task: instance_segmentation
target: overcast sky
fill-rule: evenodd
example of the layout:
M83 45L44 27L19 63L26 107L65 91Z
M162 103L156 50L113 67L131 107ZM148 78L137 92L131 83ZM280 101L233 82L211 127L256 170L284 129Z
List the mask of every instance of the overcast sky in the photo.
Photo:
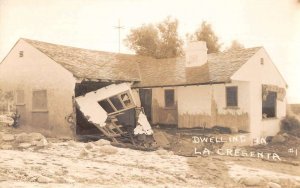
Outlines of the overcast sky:
M0 60L2 60L20 37L34 39L54 43L104 51L118 52L118 32L114 28L118 23L119 18L124 29L120 32L123 40L132 28L137 27L144 23L156 23L170 16L179 19L179 32L183 39L186 33L193 33L204 20L211 23L224 48L228 46L232 40L237 40L247 47L264 46L289 85L288 94L288 103L300 103L300 76L299 72L300 68L300 0L176 0L80 0L0 0ZM122 44L121 53L132 53Z

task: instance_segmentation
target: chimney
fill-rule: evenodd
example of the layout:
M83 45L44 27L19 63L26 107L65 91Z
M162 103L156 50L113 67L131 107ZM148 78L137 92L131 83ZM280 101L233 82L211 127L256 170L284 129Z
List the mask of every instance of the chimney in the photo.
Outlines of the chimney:
M185 50L185 63L186 67L189 67L200 66L206 63L207 63L207 51L206 42L204 41L191 41L193 42L188 42L187 46Z

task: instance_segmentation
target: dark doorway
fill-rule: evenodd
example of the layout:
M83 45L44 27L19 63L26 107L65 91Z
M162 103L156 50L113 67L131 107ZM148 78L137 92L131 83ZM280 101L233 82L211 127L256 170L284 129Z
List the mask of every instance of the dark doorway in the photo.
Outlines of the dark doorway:
M141 102L141 106L145 109L144 110L149 122L152 122L152 89L140 89L139 92Z

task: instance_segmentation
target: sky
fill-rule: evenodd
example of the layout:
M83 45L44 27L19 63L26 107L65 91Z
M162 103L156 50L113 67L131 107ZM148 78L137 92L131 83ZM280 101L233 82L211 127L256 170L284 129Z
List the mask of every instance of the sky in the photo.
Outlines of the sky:
M201 24L203 20L211 24L223 47L228 47L232 40L237 40L246 47L264 46L274 63L282 74L288 84L288 103L300 103L300 86L299 82L300 58L300 0L0 0L0 61L5 57L16 42L21 37L77 47L105 51L118 52L118 31L115 27L119 19L123 28L121 32L121 40L125 39L131 29L149 23L157 23L169 16L179 19L179 34L184 40L186 33L193 33ZM125 46L121 43L121 53L134 53Z

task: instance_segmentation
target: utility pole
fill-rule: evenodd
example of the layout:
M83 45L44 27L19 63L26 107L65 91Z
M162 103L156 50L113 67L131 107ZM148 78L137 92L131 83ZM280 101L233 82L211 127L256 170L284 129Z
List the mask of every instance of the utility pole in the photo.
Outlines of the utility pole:
M118 25L113 27L116 29L118 29L119 42L118 40L119 44L119 53L120 53L121 39L121 29L125 29L123 28L125 27L121 26L120 22L120 18L118 21Z

